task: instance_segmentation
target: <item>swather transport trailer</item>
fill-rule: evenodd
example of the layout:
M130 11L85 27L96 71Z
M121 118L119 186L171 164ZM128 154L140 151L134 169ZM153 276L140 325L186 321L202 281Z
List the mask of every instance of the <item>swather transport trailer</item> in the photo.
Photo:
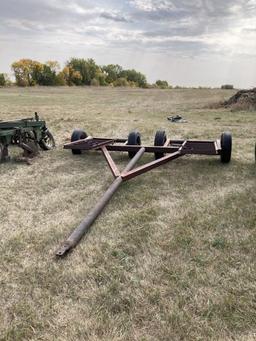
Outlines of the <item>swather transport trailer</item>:
M90 227L102 211L122 183L162 165L185 155L193 155L191 154L220 156L221 163L229 163L231 158L232 144L232 137L229 132L223 133L220 139L209 141L187 140L172 140L167 138L165 131L158 130L155 135L154 146L145 146L141 145L141 135L136 131L131 132L127 139L95 138L89 136L82 130L78 129L73 132L71 139L71 143L64 145L64 149L71 149L73 154L80 154L84 151L94 150L101 151L104 156L115 179L108 189L88 215L73 232L64 243L56 252L56 256L63 256L77 245L82 237L89 231ZM131 160L121 173L111 156L109 152L118 152L127 152ZM138 160L142 157L144 153L153 153L156 159L141 166L135 167Z

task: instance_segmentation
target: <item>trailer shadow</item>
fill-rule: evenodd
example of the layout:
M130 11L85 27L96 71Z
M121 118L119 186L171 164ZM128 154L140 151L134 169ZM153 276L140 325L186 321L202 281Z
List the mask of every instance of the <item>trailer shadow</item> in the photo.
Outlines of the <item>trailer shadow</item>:
M141 191L140 189L136 190L135 184L152 190L152 195L155 198L159 198L163 197L163 194L169 195L171 193L179 193L179 196L186 196L192 191L202 190L206 193L211 192L218 188L225 188L241 184L242 185L246 179L254 178L256 171L255 163L242 162L236 159L232 160L229 164L222 164L218 158L212 158L193 156L185 156L151 171L143 176L140 176L132 181L127 182L123 185L121 190L123 196L127 189L134 191L134 189L139 196ZM150 158L145 157L146 161L150 161Z

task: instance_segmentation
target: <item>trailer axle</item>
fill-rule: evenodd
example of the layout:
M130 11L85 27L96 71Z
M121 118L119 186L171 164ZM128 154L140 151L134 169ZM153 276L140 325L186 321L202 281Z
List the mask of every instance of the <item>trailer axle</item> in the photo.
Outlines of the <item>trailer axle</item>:
M80 154L84 151L93 150L97 150L102 152L115 179L108 189L99 200L95 206L77 228L73 231L60 248L56 251L56 256L61 257L65 255L78 244L82 237L89 231L91 226L106 206L114 194L118 189L122 183L151 170L187 154L217 155L221 155L221 161L226 163L230 161L232 143L231 134L227 133L222 134L221 139L214 141L175 140L171 140L166 138L165 132L161 131L157 132L155 140L155 146L141 146L140 135L136 132L131 132L127 140L121 139L95 138L88 136L83 130L75 130L72 135L71 142L63 146L66 149L71 149L74 154ZM120 172L109 152L114 151L128 152L131 159L123 171ZM142 157L145 152L154 153L156 159L141 166L135 167L138 160Z

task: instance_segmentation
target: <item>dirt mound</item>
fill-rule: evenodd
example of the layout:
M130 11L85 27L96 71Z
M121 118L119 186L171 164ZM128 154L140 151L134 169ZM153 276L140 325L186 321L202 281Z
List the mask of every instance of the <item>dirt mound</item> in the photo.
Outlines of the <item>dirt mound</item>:
M249 90L241 90L239 91L228 100L223 103L224 108L225 107L231 107L232 109L243 110L256 110L256 88Z

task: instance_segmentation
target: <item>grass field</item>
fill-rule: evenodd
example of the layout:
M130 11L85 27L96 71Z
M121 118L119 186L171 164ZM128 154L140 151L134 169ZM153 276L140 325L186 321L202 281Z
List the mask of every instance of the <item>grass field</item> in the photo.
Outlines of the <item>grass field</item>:
M59 145L56 150L41 153L31 166L13 161L0 165L0 248L0 340L215 340L256 340L256 276L255 272L256 170L254 159L254 146L256 139L256 112L233 112L223 109L207 109L208 104L230 97L235 92L216 90L160 90L69 88L48 88L16 89L0 89L0 120L32 116L36 110L45 118ZM136 127L141 133L143 142L152 144L156 129L165 128L169 137L182 138L216 139L225 129L233 133L233 158L230 164L224 165L215 157L194 156L181 158L124 184L92 228L91 232L67 258L56 261L54 254L59 245L79 223L112 181L112 176L102 156L96 152L76 157L61 148L75 127L81 127L94 136L126 137L129 131ZM189 121L185 124L170 124L165 117L178 113ZM129 158L124 154L116 154L114 158L122 169ZM145 156L143 160L149 160L151 156Z

